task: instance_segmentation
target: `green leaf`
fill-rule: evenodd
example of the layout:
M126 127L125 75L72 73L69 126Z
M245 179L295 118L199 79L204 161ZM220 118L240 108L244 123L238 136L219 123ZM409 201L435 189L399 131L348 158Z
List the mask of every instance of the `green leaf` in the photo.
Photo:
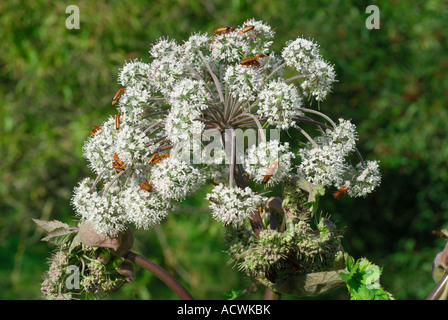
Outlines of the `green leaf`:
M348 271L347 273L341 273L340 275L343 279L346 283L347 282L351 279L353 275L356 271L357 269L357 265L352 257L347 254L346 257L346 267Z
M81 244L81 242L78 234L76 234L72 240L69 248L69 253L71 253L73 249L77 247L77 246Z
M69 240L70 242L76 234L76 231L70 230L68 230L64 228L58 228L49 233L43 238L42 237L41 241L46 241L53 244L57 245L61 245L68 244Z
M350 273L351 271L354 267L355 263L354 258L350 256L347 253L346 258L346 266L349 271Z
M35 218L31 219L40 227L46 231L49 232L51 232L57 229L63 228L66 229L70 229L70 226L67 224L57 220L49 221L34 219Z
M234 300L238 298L239 296L243 294L244 290L241 289L237 290L232 289L224 294L227 300Z
M379 281L383 269L364 258L358 259L355 263L353 258L347 255L346 260L346 265L348 272L340 274L341 278L345 281L352 300L391 300L393 296L382 288Z
M311 211L314 212L317 210L319 197L324 195L325 193L325 189L323 186L319 185L315 185L309 182L305 179L303 178L299 178L296 182L296 186L300 189L307 192L308 194L308 198L307 203L303 205Z

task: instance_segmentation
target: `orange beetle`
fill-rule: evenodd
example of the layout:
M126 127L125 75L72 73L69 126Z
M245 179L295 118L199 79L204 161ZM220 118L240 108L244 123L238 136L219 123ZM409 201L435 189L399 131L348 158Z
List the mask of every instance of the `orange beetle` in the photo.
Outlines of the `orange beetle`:
M147 182L142 182L140 185L143 190L149 192L153 192L152 184Z
M238 32L238 34L242 34L250 31L254 29L254 26L251 26L249 25L245 27Z
M266 57L266 55L262 54L260 54L255 57L251 57L243 58L240 63L241 65L248 66L252 66L259 67L260 65L258 59Z
M261 218L264 218L264 214L263 207L261 204L258 206L258 210Z
M97 133L100 129L101 131L101 126L99 125L95 125L97 126L94 126L90 132L91 135L94 136L96 135L96 131Z
M274 161L266 170L266 172L263 178L262 183L262 184L266 184L272 177L275 173L278 168L278 161Z
M240 64L246 66L252 66L259 67L260 65L260 64L257 60L257 58L253 57L248 57L241 60Z
M115 126L118 133L119 130L120 122L120 118L121 114L117 114L115 121Z
M123 162L121 162L117 154L115 152L114 157L113 155L115 161L112 164L113 168L117 169L118 170L124 170L125 166Z
M116 93L113 98L112 101L112 105L114 105L118 100L121 95L121 94L125 92L125 89L124 88L120 88Z
M226 34L232 31L235 31L236 28L232 26L222 26L220 27L215 30L215 34L219 34L224 33Z
M432 230L432 233L435 235L439 236L441 238L448 238L448 235L441 231L437 230Z
M158 157L159 154L157 153L153 154L148 160L149 164L150 163L157 157Z
M163 159L169 157L169 155L167 154L162 155L158 156L158 154L156 154L152 156L149 160L149 162L151 166L157 163Z
M334 198L339 199L341 195L345 193L350 188L348 187L345 187L341 188L336 192L333 193Z

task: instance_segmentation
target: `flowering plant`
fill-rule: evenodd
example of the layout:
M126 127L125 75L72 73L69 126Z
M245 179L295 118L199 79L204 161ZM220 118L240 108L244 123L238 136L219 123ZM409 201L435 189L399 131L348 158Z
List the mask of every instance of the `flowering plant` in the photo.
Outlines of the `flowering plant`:
M149 50L151 61L147 63L139 60L127 61L117 77L121 88L112 99L118 113L93 129L83 148L83 154L96 177L83 179L75 189L72 202L79 224L77 228L39 223L49 232L47 238L60 246L52 261L52 268L82 260L85 287L78 288L78 292L98 294L102 290L106 294L132 279L132 269L128 265L125 272L115 265L130 260L155 272L182 297L191 298L169 275L131 251L133 236L130 227L146 229L161 223L175 203L204 188L212 188L206 195L212 216L223 224L227 230L228 254L243 272L268 288L267 292L286 292L301 295L314 295L328 291L344 283L338 272L344 268L345 256L340 242L341 234L329 218L317 215L317 200L328 189L336 189L335 196L363 197L372 192L381 182L377 161L364 161L356 148L357 135L355 124L340 118L337 123L320 111L304 105L324 101L336 81L334 67L323 59L315 41L301 38L288 42L280 53L271 52L275 30L263 22L251 18L238 27L219 27L212 36L197 32L181 44L161 37ZM43 293L50 298L68 298L73 293L59 284L65 279L60 272L56 274L50 270L45 277ZM292 144L284 141L282 133L295 129L305 138L304 142ZM319 129L319 135L314 137L302 128L301 124L313 124ZM112 280L102 287L99 283L105 277ZM322 275L331 276L332 281L315 278ZM297 74L288 78L283 75L292 71ZM318 284L326 290L316 290ZM127 280L119 278L124 272ZM313 215L317 222L313 229Z

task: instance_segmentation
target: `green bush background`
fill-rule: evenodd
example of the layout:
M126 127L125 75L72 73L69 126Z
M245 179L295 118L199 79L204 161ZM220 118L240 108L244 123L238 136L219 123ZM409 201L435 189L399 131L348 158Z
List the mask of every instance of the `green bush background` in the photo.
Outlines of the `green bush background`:
M117 72L126 60L138 57L146 61L150 44L163 35L182 41L195 31L212 33L219 25L239 25L251 16L264 21L277 29L273 50L280 51L286 41L301 36L315 39L320 45L323 56L335 66L339 81L320 109L335 119L339 117L352 119L358 127L360 136L359 146L366 159L380 159L383 181L377 192L364 199L341 198L338 202L329 195L323 199L321 209L330 214L340 227L345 227L344 247L355 259L363 256L383 267L382 285L398 299L424 299L434 285L431 276L431 261L446 241L431 234L431 230L445 227L448 220L448 142L447 135L448 67L447 42L448 3L444 1L428 0L410 1L315 1L227 0L95 1L3 0L0 6L0 299L40 299L40 275L46 270L50 247L40 240L42 233L30 219L59 219L69 223L73 218L70 197L74 186L90 173L81 154L82 145L92 127L115 113L110 101L118 87ZM225 291L244 288L250 283L228 264L222 241L223 228L208 216L203 192L187 201L158 228L147 232L137 232L136 250L168 269L199 299L223 299ZM137 269L137 280L112 297L116 299L177 299L162 283L148 272ZM379 5L381 15L380 30L365 29L366 7L371 4ZM81 23L79 31L65 29L66 7L72 4L79 6ZM346 289L319 298L329 299L348 299ZM262 298L262 293L242 298Z

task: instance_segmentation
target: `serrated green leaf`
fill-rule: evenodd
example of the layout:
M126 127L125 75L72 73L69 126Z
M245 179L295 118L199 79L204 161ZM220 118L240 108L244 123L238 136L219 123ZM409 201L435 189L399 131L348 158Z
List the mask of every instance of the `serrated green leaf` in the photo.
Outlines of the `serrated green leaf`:
M70 226L67 224L57 220L49 221L41 220L32 218L32 219L37 225L43 229L48 232L51 232L57 229L61 229L62 228L66 229L70 229Z
M68 252L71 253L73 249L75 249L79 244L80 246L81 242L78 234L76 234L72 240L70 245L69 250Z
M351 299L356 300L388 300L392 298L390 294L382 288L379 282L379 279L383 269L364 258L358 259L355 263L353 258L347 255L346 260L346 267L349 272L340 275L342 279L346 282Z
M350 256L347 253L346 258L346 266L348 271L349 271L350 273L353 268L355 264L354 258Z
M233 289L225 293L225 296L227 300L234 300L238 298L238 297L245 291L241 289L237 290L236 290Z
M356 272L357 270L357 264L355 264L354 259L350 256L347 253L346 258L346 267L348 272L346 274L345 272L340 275L345 282L348 282Z
M54 230L46 235L45 237L40 240L42 241L46 241L53 244L57 245L61 245L66 244L71 240L72 240L75 235L75 231L71 230L68 230L64 228L60 228Z

